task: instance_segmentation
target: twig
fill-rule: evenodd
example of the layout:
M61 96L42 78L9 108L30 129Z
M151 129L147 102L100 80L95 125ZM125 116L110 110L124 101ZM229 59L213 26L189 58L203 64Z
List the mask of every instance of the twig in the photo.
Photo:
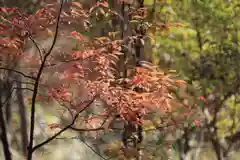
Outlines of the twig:
M58 103L58 104L66 109L67 109L70 114L73 120L73 117L74 119L73 113L70 108L64 105L65 104L61 104L61 102L54 97L53 97Z
M38 50L41 61L42 63L43 61L42 52L41 51L36 41L35 41L31 35L29 37L30 39L33 43L37 49Z
M109 116L106 118L105 118L100 127L97 128L85 129L76 128L72 126L71 125L71 129L77 131L81 132L88 131L94 131L105 130L108 128L106 127L110 127L109 126L112 121L111 119L109 124L107 123L106 125L107 119L108 121Z
M38 72L34 87L34 92L32 98L31 115L30 135L29 141L28 152L28 160L32 160L32 153L33 153L35 149L33 147L34 132L35 118L35 107L36 99L38 91L38 87L40 82L39 81L42 74L43 68L44 70L45 63L48 57L51 53L55 45L57 39L58 33L59 24L61 12L62 12L63 4L63 0L61 0L61 4L59 13L57 19L56 29L53 41L51 46L49 50L44 57L41 65Z
M1 105L1 107L5 107L4 106L11 97L13 92L15 89L18 90L23 89L28 90L34 92L34 90L29 88L22 88L14 87L11 91L7 98L6 99Z
M72 126L70 126L70 130L71 129L75 131L82 132L91 131L95 131L104 130L104 128L103 127L95 128L86 129L76 128Z
M108 160L108 159L103 157L101 154L96 151L88 144L82 140L80 141L83 143L97 155L104 160Z
M17 73L27 78L29 78L35 80L36 80L36 78L31 76L29 76L19 71L13 69L2 67L0 67L1 70L7 70L8 71Z
M95 96L84 108L77 112L77 113L74 117L71 123L62 129L57 133L53 136L49 138L41 143L37 145L32 148L32 153L39 148L53 140L62 133L68 129L71 128L71 127L75 122L81 112L82 112L86 109L92 104L95 99Z
M25 84L28 85L26 84L33 85L34 85L34 83L28 82L24 82L16 80L11 81L14 82L23 84Z
M43 66L45 67L52 67L57 65L61 65L66 63L75 62L82 60L87 60L91 58L91 56L84 59L82 58L78 58L66 60L61 61L58 63L54 63Z

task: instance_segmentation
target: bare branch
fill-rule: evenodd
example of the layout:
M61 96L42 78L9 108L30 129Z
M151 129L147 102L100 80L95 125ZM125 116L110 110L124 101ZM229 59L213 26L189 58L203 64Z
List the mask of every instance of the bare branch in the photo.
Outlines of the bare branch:
M29 76L19 71L13 69L2 67L0 67L1 70L7 70L8 71L17 73L27 78L29 78L35 80L36 80L36 78L31 76Z
M52 44L49 50L44 57L41 65L38 72L34 87L34 90L32 98L31 115L30 135L29 141L28 152L28 160L32 160L32 154L36 148L33 148L34 131L35 119L35 107L36 99L38 91L38 88L40 81L39 81L43 71L45 64L46 61L48 57L51 53L55 45L57 39L58 33L59 24L61 12L62 12L63 4L63 0L61 0L60 10L58 14L55 34L54 37Z
M104 130L104 128L103 127L88 129L84 129L76 128L72 126L69 128L75 131L82 132L95 131Z
M53 140L62 133L68 129L72 127L72 126L75 122L81 112L82 112L86 109L92 104L95 99L95 96L84 108L77 112L77 113L74 117L72 121L69 125L65 127L53 136L49 138L43 142L37 145L32 148L32 152L33 152L39 148Z
M41 51L38 44L37 43L33 38L31 35L29 37L30 39L33 43L37 49L38 50L41 61L42 63L43 61L42 52Z
M89 145L85 142L81 140L84 144L96 154L104 160L109 160L105 158L101 155L101 154L96 151Z

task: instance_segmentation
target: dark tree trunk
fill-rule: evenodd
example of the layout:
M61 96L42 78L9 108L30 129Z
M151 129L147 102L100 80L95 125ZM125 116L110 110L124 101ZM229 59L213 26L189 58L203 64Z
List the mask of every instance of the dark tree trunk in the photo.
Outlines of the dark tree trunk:
M3 149L4 154L5 158L5 160L12 160L11 153L9 147L9 145L7 135L6 123L4 117L3 109L2 100L2 94L3 84L1 80L0 83L0 105L1 103L0 108L0 117L1 133L1 138Z
M20 118L21 135L22 139L22 147L24 155L28 154L27 153L28 140L27 125L28 124L27 119L26 107L24 102L24 98L23 94L22 89L18 89L17 92L17 97L19 110ZM17 84L17 88L22 88L21 79L21 77L20 76L16 76Z

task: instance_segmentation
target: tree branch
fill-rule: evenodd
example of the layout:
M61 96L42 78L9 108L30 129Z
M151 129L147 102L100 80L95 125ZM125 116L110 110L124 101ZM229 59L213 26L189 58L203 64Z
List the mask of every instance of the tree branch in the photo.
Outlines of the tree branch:
M61 0L60 10L58 15L56 25L56 29L53 41L51 46L49 50L44 57L41 65L38 72L37 77L35 81L34 88L34 90L32 98L31 115L30 135L29 141L28 152L28 160L32 160L32 153L33 153L35 149L33 149L34 130L35 120L35 107L36 99L38 91L38 87L40 82L39 81L43 71L45 64L46 61L48 57L51 53L55 45L57 39L58 33L59 24L61 12L62 12L63 4L63 0Z
M48 143L53 140L62 133L68 129L72 127L72 126L75 122L80 113L84 111L86 109L92 104L95 99L95 96L84 108L77 112L77 113L74 117L71 123L65 127L53 136L49 138L43 142L37 145L32 148L32 152L33 152L37 149Z
M43 61L42 53L40 49L40 48L37 43L33 38L31 35L29 37L30 39L33 43L37 49L38 50L41 61L42 63Z
M35 80L36 80L36 78L31 76L29 76L19 71L13 69L2 67L0 67L0 70L7 70L8 71L17 73L27 78L29 78Z
M101 155L101 154L94 150L90 145L85 142L81 140L82 144L83 143L96 154L101 158L104 160L109 160L105 158Z

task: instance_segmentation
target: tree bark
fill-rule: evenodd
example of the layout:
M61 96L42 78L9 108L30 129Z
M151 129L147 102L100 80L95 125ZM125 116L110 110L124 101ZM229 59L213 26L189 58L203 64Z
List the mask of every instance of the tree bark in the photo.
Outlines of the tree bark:
M8 140L7 135L6 123L5 122L3 110L2 99L2 95L1 93L3 85L2 81L0 81L0 86L1 84L0 89L1 87L0 96L0 119L1 135L0 134L3 147L3 150L5 158L5 160L12 160L11 152L10 152Z
M28 139L27 126L28 125L27 118L26 107L24 102L24 98L23 94L22 89L18 89L17 92L18 105L19 109L20 119L21 133L22 143L22 147L24 155L28 155L27 154ZM21 79L21 77L20 76L16 76L17 84L17 88L22 88Z

